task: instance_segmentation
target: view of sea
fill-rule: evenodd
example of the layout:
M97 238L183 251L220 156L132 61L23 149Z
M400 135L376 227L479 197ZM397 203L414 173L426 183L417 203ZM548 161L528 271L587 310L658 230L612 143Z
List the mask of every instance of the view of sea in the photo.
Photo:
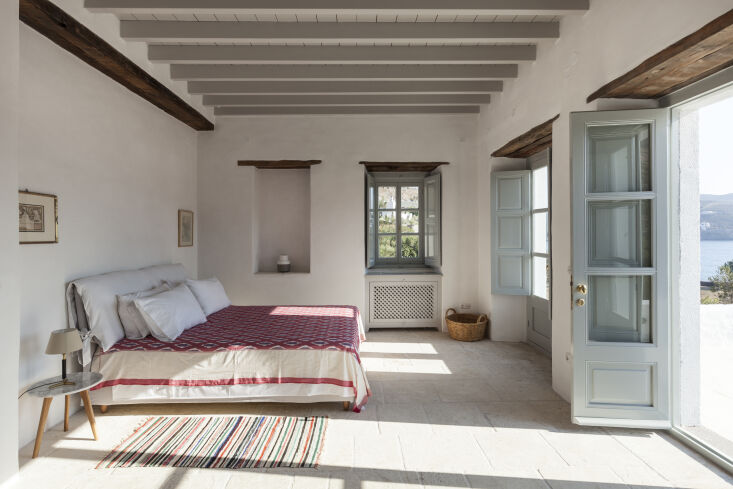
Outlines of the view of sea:
M733 241L704 240L700 242L701 268L701 281L709 281L709 277L713 276L717 271L718 267L729 261L733 260Z

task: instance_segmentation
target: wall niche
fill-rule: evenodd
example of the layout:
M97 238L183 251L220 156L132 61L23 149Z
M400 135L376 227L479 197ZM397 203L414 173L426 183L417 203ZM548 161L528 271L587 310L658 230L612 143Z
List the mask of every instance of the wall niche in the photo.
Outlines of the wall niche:
M290 272L284 274L310 273L310 165L300 167L284 165L280 162L256 162L260 164L243 165L241 161L239 166L255 166L255 198L253 228L255 258L255 273L268 274L276 274L279 255L288 255L290 262Z

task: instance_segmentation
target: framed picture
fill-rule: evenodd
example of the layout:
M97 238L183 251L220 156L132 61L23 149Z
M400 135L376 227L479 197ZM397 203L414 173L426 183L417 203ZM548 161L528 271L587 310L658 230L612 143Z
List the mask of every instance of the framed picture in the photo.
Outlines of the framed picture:
M27 191L19 191L19 240L20 244L58 243L58 217L57 196L53 195L31 192Z
M178 247L188 247L193 246L194 226L194 215L193 211L183 210L178 210Z

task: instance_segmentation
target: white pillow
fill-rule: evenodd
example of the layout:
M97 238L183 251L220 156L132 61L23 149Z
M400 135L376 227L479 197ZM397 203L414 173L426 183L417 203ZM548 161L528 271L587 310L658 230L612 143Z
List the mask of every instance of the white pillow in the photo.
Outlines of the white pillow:
M134 303L134 299L149 297L171 289L165 283L163 285L147 290L117 296L118 304L118 312L126 337L130 339L140 339L150 334L150 330L140 312Z
M220 281L216 278L201 280L187 280L186 284L194 294L204 312L207 316L222 309L231 305L231 302L226 293Z
M124 338L125 333L117 311L117 295L121 295L151 288L160 284L147 275L138 271L121 271L74 280L69 286L69 290L75 289L82 299L91 334L105 351L112 347L116 342Z
M197 325L206 322L206 317L196 299L186 285L182 284L171 290L145 298L139 298L134 300L151 333L156 339L166 342L173 342L184 330Z

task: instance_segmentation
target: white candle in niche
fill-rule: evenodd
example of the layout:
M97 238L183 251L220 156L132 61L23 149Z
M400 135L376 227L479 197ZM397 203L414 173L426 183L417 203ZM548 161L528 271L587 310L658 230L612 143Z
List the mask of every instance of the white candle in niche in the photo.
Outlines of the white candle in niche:
M279 255L279 258L277 262L277 268L278 272L284 273L290 271L290 263L288 255Z

